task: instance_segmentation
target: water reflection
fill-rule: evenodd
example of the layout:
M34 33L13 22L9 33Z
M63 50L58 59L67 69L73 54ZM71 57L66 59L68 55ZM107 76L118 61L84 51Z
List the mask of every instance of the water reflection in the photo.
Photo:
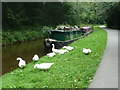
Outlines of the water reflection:
M2 49L2 75L15 69L16 68L18 68L18 61L16 59L17 57L21 57L28 63L32 61L32 58L34 54L38 54L40 58L41 57L45 55L44 48L44 39L38 39L40 40L36 40L22 43L13 45L4 46Z

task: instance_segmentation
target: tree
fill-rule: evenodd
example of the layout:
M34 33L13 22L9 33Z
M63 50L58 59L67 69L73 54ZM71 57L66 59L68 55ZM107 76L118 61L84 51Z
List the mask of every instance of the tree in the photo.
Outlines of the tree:
M120 2L117 2L112 5L110 7L106 12L107 14L106 22L108 27L118 29L120 30Z

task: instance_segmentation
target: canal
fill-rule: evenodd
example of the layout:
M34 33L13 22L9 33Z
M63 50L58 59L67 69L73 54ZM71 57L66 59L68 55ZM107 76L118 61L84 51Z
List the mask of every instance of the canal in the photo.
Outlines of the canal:
M32 60L32 56L33 58L34 54L38 54L39 57L41 57L45 55L44 46L44 39L37 39L39 40L30 41L17 44L4 46L2 48L2 75L3 75L17 68L18 68L18 61L15 59L18 57L22 57L26 62L27 63L31 62Z

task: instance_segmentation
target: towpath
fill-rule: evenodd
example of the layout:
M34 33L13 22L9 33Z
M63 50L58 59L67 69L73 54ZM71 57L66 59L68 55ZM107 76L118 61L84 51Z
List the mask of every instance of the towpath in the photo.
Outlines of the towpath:
M116 30L109 29L102 27L103 29L107 31L108 35L107 44L106 48L104 52L104 55L98 68L95 75L93 80L89 87L90 88L118 88L118 32L120 31Z

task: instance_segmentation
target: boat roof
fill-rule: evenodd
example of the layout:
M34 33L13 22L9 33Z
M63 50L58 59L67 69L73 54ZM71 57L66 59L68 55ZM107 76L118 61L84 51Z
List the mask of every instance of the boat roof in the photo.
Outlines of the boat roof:
M85 26L87 27L82 27L80 28L87 29L92 28L89 26Z
M52 30L50 31L61 32L66 32L77 31L81 31L79 30Z
M49 38L45 39L46 40L53 41L57 41L57 40Z

